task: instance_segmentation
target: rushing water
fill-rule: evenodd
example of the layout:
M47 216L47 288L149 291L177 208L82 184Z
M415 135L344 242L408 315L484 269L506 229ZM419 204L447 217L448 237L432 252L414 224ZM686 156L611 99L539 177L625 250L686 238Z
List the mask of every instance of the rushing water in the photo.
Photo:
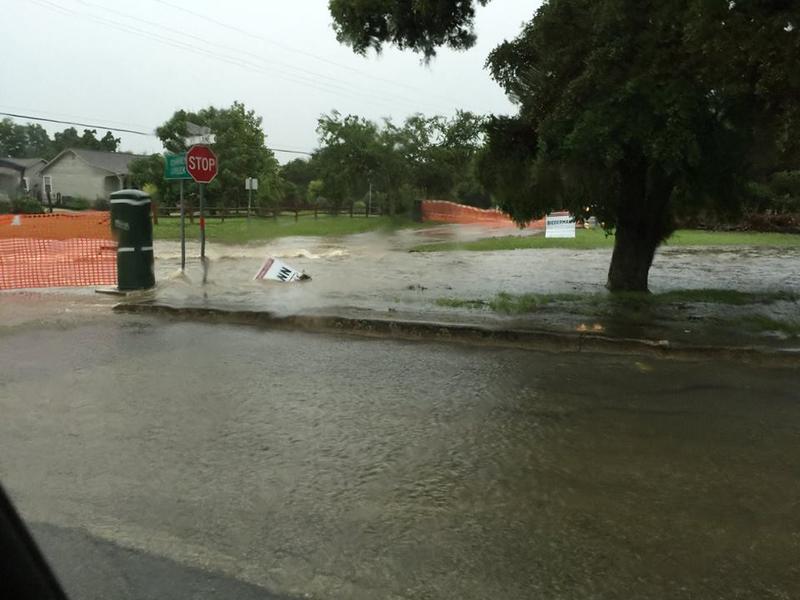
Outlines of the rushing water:
M456 235L463 238L486 233L451 227L389 234L372 233L340 238L283 238L270 243L241 246L209 245L208 283L203 287L197 245L189 244L189 268L185 274L179 274L179 244L172 242L159 242L156 247L159 286L154 295L158 300L174 303L290 313L341 308L395 309L429 311L437 298L489 299L499 292L525 293L602 292L610 259L610 249L573 251L560 249L477 252L409 253L407 249L420 241ZM718 288L744 290L792 290L800 293L800 250L767 248L664 248L660 250L651 272L651 289ZM252 280L266 256L274 256L311 275L311 282L293 285Z
M324 599L649 598L792 598L800 587L800 511L800 408L797 371L714 363L685 363L626 357L556 354L358 339L116 316L89 323L83 317L64 330L48 326L0 331L0 474L27 518L38 525L85 531L94 537L287 594ZM88 571L77 555L74 570L56 563L69 588Z

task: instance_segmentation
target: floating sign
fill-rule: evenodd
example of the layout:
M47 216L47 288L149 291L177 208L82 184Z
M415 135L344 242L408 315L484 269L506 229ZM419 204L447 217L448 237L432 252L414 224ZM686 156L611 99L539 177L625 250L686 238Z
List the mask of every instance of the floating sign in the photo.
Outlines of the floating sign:
M164 160L164 178L168 180L173 180L192 179L186 168L186 153L181 153L177 154L164 154Z
M286 282L300 281L310 279L308 275L300 272L279 260L274 258L268 257L254 277L255 280L270 280Z
M186 154L186 168L188 172L195 181L199 183L209 183L216 177L218 170L218 161L216 156L212 150L206 146L193 146Z
M545 238L575 238L575 219L569 213L563 212L553 213L546 216L546 223Z

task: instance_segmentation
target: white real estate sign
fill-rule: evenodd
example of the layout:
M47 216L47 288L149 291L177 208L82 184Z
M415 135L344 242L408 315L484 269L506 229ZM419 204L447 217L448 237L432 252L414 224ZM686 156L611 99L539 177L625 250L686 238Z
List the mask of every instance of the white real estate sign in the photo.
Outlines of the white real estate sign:
M554 213L546 216L546 225L545 238L575 238L575 219L571 215L563 213Z
M248 177L245 181L245 190L258 190L258 179L256 178L252 178Z
M308 278L307 276L279 260L271 257L268 257L254 277L255 280L271 280L285 282L301 281Z

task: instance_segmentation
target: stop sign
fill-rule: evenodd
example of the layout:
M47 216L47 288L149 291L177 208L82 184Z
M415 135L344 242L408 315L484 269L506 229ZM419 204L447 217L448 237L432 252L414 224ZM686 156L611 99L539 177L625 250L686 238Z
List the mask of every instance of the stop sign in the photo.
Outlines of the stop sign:
M194 146L188 150L186 157L186 168L188 172L197 183L209 183L216 177L218 169L218 161L216 156L210 148L206 146Z

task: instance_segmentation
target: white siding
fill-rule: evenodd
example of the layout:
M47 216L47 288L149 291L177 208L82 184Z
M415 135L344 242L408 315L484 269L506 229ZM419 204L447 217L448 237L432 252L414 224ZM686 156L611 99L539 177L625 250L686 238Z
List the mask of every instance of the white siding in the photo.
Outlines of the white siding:
M105 178L111 174L89 165L69 151L56 162L50 163L42 174L52 177L52 191L53 197L59 192L62 196L81 197L90 200L107 197L108 193L105 186Z

